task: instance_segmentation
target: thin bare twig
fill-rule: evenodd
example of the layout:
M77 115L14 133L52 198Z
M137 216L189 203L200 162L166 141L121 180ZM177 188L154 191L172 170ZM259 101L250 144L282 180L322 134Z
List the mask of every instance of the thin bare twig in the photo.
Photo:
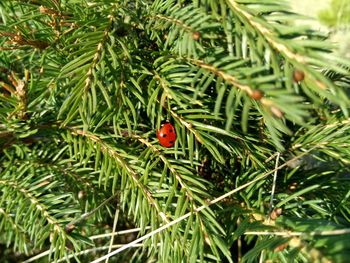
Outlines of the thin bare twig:
M307 236L311 237L316 236L332 236L350 234L350 228L346 228L348 229L341 229L322 231L302 232L279 231L252 231L248 231L243 234L246 235L257 235L262 236L269 235L278 236L291 237L298 236L296 237L303 236Z
M113 234L116 232L116 228L119 216L119 211L120 211L119 207L119 203L118 201L117 205L114 218L112 233L110 241L109 250L108 248L108 253L110 253L113 247L114 239L115 235ZM107 258L105 262L108 263L109 258Z
M270 202L269 207L268 217L267 221L269 225L271 218L271 214L273 210L273 203L274 195L276 187L278 168L280 154L278 151L276 158L275 166L275 170L273 178L273 182L271 192ZM259 263L263 263L264 260L265 250L262 250L261 253L259 261Z
M67 226L73 226L77 223L80 222L93 214L109 202L116 197L119 193L119 192L114 195L111 196L105 200L99 205L95 208L89 212L87 213L85 213L80 217L73 220L69 223L68 222Z
M118 231L119 232L109 233L101 234L88 237L92 240L102 238L109 237L113 235L122 235L131 233L138 232L142 230L142 228L132 228L134 229L129 229ZM145 230L152 229L150 228L152 227L149 226L145 227Z
M273 210L273 203L276 186L278 169L279 160L280 156L280 154L278 151L276 159L275 170L273 179L273 183L271 191L271 195L269 207L269 212L268 221L269 223L271 218L270 216Z

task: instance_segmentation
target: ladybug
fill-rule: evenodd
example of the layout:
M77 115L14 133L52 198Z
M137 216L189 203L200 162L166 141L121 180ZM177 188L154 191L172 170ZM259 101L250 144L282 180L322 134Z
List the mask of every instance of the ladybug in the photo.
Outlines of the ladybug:
M162 124L159 130L157 130L157 137L161 145L168 148L174 146L176 139L176 134L174 126L171 123L167 122L163 124Z

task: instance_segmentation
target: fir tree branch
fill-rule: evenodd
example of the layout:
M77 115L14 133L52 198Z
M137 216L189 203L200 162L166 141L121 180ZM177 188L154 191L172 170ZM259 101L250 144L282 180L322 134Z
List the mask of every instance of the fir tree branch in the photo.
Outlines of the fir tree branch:
M77 128L65 126L66 130L67 129L73 134L86 137L91 140L100 145L100 148L102 152L106 153L116 159L121 166L126 168L128 172L132 177L134 181L142 191L144 195L150 202L155 208L165 223L169 223L170 221L166 216L166 212L162 212L161 208L152 196L152 195L139 181L139 177L135 171L130 167L114 149L97 136L89 132L77 129ZM180 183L186 194L191 202L195 199L192 192L189 187L185 184L180 176L172 165L168 161L163 155L159 155L161 159L167 166L174 175L175 177ZM143 143L149 148L153 149L154 153L160 152L153 145L149 143L141 137L136 135L130 137L132 137L139 140ZM201 216L197 215L200 222L201 227L204 232L206 232L203 220ZM67 225L74 225L76 221L74 221ZM185 251L186 255L188 253L186 249ZM194 205L194 209L196 209L195 203ZM178 241L180 244L181 242L179 239Z
M48 207L47 207L38 199L31 193L27 190L28 189L23 188L15 182L7 180L0 180L0 185L7 186L12 188L20 193L25 197L29 199L32 204L34 204L37 209L41 212L43 216L46 220L48 224L52 225L54 232L57 232L60 236L64 237L65 235L64 229L62 228L57 219L50 215L49 211L50 211Z
M187 198L188 198L191 203L191 207L192 205L194 210L198 208L194 201L199 199L195 198L193 193L190 188L184 181L181 177L181 176L178 172L171 164L168 160L154 145L150 143L145 139L140 136L136 135L132 135L133 138L138 140L149 148L152 149L153 152L157 154L164 164L170 171L176 179L179 184L180 184L181 188L181 190L184 190ZM202 217L199 213L195 215L197 215L202 231L207 235L208 235L206 229L203 218ZM210 246L210 242L207 236L205 240ZM186 249L185 251L187 255L188 254ZM170 221L166 222L169 223Z
M92 80L97 77L94 73L95 69L101 61L102 53L107 45L106 42L109 37L112 26L114 19L113 15L108 16L108 22L105 26L105 28L102 33L100 41L96 45L96 49L91 55L91 51L87 51L89 55L88 57L88 66L86 69L86 63L80 65L77 59L73 60L74 63L69 63L61 70L60 75L61 78L66 77L78 70L82 70L84 74L77 75L76 84L77 82L74 92L73 92L75 96L69 95L72 97L63 104L58 115L61 116L65 110L67 110L68 106L74 106L69 109L68 116L63 124L67 124L72 117L76 114L76 108L81 100L81 96L83 98L82 103L85 107L87 102L87 96L91 85L95 85ZM82 60L86 60L86 53L82 53L80 57ZM113 14L117 7L117 5L113 5L111 12ZM78 64L78 66L75 65Z
M67 176L69 176L78 182L80 182L90 189L90 191L96 192L96 188L95 187L90 181L85 178L80 176L73 171L75 170L70 168L72 167L63 167L48 160L33 160L29 161L23 160L20 160L16 161L16 164L24 164L22 163L32 164L37 167L43 167L49 170L51 169L59 173L59 174L63 174Z
M196 65L201 68L205 69L211 72L217 76L223 79L228 83L232 85L235 88L237 88L247 93L247 95L253 98L259 100L260 103L270 109L273 114L278 117L284 116L281 110L278 106L273 103L273 101L267 98L261 97L264 95L263 94L257 99L254 90L256 90L247 85L243 84L240 83L236 78L229 74L228 74L212 65L208 64L203 61L194 59L188 59L188 61Z
M142 143L144 144L155 153L157 154L164 164L170 171L179 183L180 184L182 189L186 192L186 196L188 197L190 201L194 201L194 199L192 191L191 191L189 186L185 183L181 177L181 176L177 171L171 164L165 156L160 152L158 148L157 148L152 144L150 143L145 139L138 135L131 135L131 137L138 140ZM194 203L194 207L196 207L195 205Z
M2 221L2 226L0 229L3 228L2 233L7 233L5 232L13 231L15 234L15 242L17 242L17 246L19 250L28 253L28 248L26 244L30 244L30 238L25 230L19 223L15 221L13 217L2 208L0 206L0 218L5 221ZM8 223L10 224L12 229L4 229L4 225L5 227L7 222Z
M101 139L96 135L86 131L81 130L71 127L66 127L71 133L76 135L85 137L90 140L96 143L101 146L101 151L110 156L117 161L117 163L127 171L127 173L135 183L149 202L156 210L159 216L163 221L168 222L166 215L162 211L150 192L148 190L139 180L139 176L127 163L119 154L115 149Z
M173 118L180 122L183 126L187 128L195 137L196 139L199 143L203 143L203 140L199 132L194 129L191 123L187 122L185 119L178 115L175 111L171 110L169 110L169 111Z
M234 14L237 14L238 19L244 19L243 23L244 22L247 22L254 28L259 32L260 36L265 38L270 45L279 52L286 56L289 60L294 61L295 61L301 64L305 64L306 59L302 56L301 55L296 53L283 43L281 43L274 38L274 36L275 32L272 31L257 21L257 19L247 11L243 10L237 2L233 0L226 0L232 8L234 12Z
M238 192L259 181L275 173L276 170L279 170L305 155L309 152L318 147L314 146L307 151L277 167L277 168L270 171L261 175L250 181L210 201L205 205L200 206L192 212L189 212L184 215L179 217L176 219L141 237L127 244L122 247L95 260L91 263L96 263L100 262L129 248L129 246L132 246L155 235L172 226L191 216L192 213L197 213L207 208L211 205L221 201L230 196Z
M20 225L13 221L13 220L10 214L7 213L4 209L0 207L0 214L1 214L5 217L7 221L11 223L11 224L15 230L19 230L19 232L24 234L25 232L25 231Z
M318 88L317 92L327 97L328 96L323 94L329 94L328 97L330 100L332 95L329 91L325 93L326 89L329 89L333 91L341 92L337 86L330 82L320 74L311 67L307 67L308 63L315 63L319 58L319 56L315 55L308 54L304 51L300 52L300 50L305 50L302 45L296 48L292 48L283 38L279 38L278 31L277 29L273 27L271 23L267 24L265 20L261 20L257 16L253 16L250 12L245 10L234 0L225 0L231 8L236 18L240 20L244 24L248 24L255 29L259 36L259 37L264 39L278 54L282 54L289 63L293 64L295 68L299 68L303 70L307 73L307 78ZM340 105L346 101L339 101ZM318 58L314 59L313 60L313 56ZM271 26L269 29L267 25ZM299 49L299 52L295 51Z
M103 1L16 0L0 2L0 69L0 239L0 260L29 261L93 261L104 255L107 262L112 254L124 253L116 256L115 260L176 262L235 261L236 257L230 253L238 248L238 260L257 261L263 250L265 260L328 261L346 261L349 248L349 230L344 226L350 221L348 164L350 159L350 120L347 116L349 105L348 86L349 62L333 53L333 46L326 41L327 36L294 23L301 16L291 12L286 2L275 0L264 1L206 0L139 0L114 3ZM174 147L168 148L158 145L155 132L164 118L172 123L178 136ZM107 201L114 199L115 194L120 194L120 213L118 218ZM12 71L23 75L27 67L32 72L28 81L18 81ZM275 218L274 202L283 216ZM73 225L85 219L89 219L80 228Z

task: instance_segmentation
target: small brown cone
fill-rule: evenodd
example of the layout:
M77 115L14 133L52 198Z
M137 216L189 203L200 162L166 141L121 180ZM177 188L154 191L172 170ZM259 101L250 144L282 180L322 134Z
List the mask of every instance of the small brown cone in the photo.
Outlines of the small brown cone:
M199 40L201 36L200 32L196 31L197 32L193 32L192 37L195 41L198 41Z
M260 90L253 90L250 96L251 96L252 99L257 100L261 100L264 95L264 93Z
M300 82L304 80L305 76L304 72L300 70L294 70L293 74L293 78L294 82Z

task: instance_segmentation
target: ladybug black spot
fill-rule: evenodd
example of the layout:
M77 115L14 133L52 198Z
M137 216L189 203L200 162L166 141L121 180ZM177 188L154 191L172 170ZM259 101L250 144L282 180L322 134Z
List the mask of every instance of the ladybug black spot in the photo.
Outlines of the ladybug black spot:
M171 129L168 131L171 133L174 131Z
M167 135L166 134L162 134L162 137L166 137Z
M172 140L168 142L171 144L173 144L175 142Z

